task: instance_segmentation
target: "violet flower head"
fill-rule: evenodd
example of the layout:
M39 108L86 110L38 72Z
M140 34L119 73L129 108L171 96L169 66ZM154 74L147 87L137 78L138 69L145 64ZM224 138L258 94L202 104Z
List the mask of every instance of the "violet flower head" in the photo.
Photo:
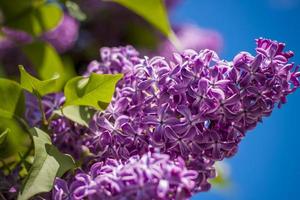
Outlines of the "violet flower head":
M58 179L53 191L53 197L67 197L71 191L72 199L77 200L86 198L93 199L176 199L186 199L191 196L192 191L195 185L194 181L198 176L197 172L186 168L183 160L179 158L171 161L169 156L164 154L148 153L140 157L138 156L132 157L125 163L113 159L109 159L104 162L98 162L92 165L88 173L79 173L75 176L75 180L69 184L69 188L66 187L64 182ZM58 200L62 198L54 198Z
M5 59L3 58L9 59L6 57L14 57L15 60L15 56L10 56L13 54L17 52L17 45L20 44L26 44L32 42L32 37L27 33L23 31L10 28L6 27L1 28L1 30L2 34L0 36L0 60Z
M71 191L69 189L67 181L64 181L66 180L60 178L56 178L54 184L54 186L52 190L52 199L55 200L73 200Z
M4 198L8 200L12 200L17 198L19 189L21 188L20 182L21 182L19 175L20 169L20 167L18 166L9 174L5 174L4 171L0 170L0 190L1 198Z
M58 24L56 28L45 33L42 37L45 40L53 45L58 52L63 53L73 47L78 37L79 27L79 22L74 18L66 13L65 12L59 24Z
M214 162L234 155L237 151L239 143L245 135L247 131L253 129L262 118L270 115L275 105L279 106L286 102L286 96L299 87L299 72L287 61L293 54L289 52L283 52L284 44L259 38L257 52L254 56L246 52L242 52L236 56L232 62L220 60L215 52L210 50L202 50L198 52L189 49L179 54L175 53L173 60L169 61L162 57L157 57L140 59L137 54L132 55L133 50L127 51L126 47L109 49L105 48L101 50L102 62L94 62L89 66L87 74L91 72L102 73L124 73L124 78L118 83L114 98L106 111L96 114L92 122L92 134L87 136L88 146L93 153L101 152L102 159L111 158L126 160L135 155L141 156L151 148L156 148L162 153L169 154L172 158L182 157L188 165L188 169L197 169L195 166L202 166L197 168L202 177L196 181L196 190L201 191L209 189L208 179L215 175L213 167Z

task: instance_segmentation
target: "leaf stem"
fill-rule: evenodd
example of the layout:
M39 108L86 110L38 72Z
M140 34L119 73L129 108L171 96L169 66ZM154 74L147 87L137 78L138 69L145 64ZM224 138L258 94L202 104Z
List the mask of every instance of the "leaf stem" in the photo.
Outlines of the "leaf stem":
M7 200L4 195L0 192L0 194L1 200Z
M42 121L45 126L49 125L48 124L48 122L44 111L41 97L38 96L37 99L38 97L39 108L42 115Z

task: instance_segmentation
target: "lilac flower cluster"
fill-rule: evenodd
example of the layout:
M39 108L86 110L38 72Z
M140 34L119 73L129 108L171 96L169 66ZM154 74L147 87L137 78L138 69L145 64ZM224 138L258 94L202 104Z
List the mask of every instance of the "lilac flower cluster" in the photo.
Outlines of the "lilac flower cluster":
M198 53L192 50L187 50L180 54L174 54L174 60L169 62L162 57L140 59L136 51L132 47L114 48L110 49L106 48L101 50L102 62L93 61L88 68L88 73L125 73L124 78L118 85L115 96L108 109L95 115L91 126L92 134L87 145L93 153L101 152L101 158L115 158L125 160L137 154L141 155L145 153L151 148L157 148L162 153L167 153L173 158L180 156L184 158L189 169L196 169L202 171L202 176L198 180L196 190L204 190L209 189L207 179L214 176L212 166L216 160L221 160L235 154L239 143L247 131L254 128L265 116L269 116L276 104L280 105L286 102L286 96L294 91L299 85L299 79L300 73L294 68L292 64L288 64L288 59L293 56L293 52L283 52L284 44L265 39L258 39L255 57L245 52L239 53L232 62L220 60L214 51L203 50Z
M127 161L125 163L117 161L114 159L108 159L104 162L96 162L91 167L89 173L77 173L74 179L68 183L61 179L57 178L52 194L53 200L61 200L66 199L79 200L87 198L91 200L105 199L109 200L116 199L135 199L139 200L148 199L186 199L191 196L191 192L195 184L194 180L198 177L197 172L186 168L183 160L179 158L171 161L169 156L164 154L148 153L141 157L137 156L131 158Z

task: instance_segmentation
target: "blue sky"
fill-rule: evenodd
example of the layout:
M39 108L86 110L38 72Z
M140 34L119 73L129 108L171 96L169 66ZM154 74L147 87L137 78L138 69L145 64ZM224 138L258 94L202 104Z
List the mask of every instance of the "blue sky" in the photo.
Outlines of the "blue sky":
M212 200L281 200L285 199L294 200L300 199L298 189L300 185L300 132L298 127L300 124L300 91L297 92L288 97L288 103L280 109L275 109L271 117L264 119L262 124L259 124L255 130L251 131L240 145L239 151L235 157L227 160L231 167L231 187L225 190L213 190L209 192L196 195L191 199ZM182 2L174 11L171 17L174 23L193 23L205 28L213 29L221 33L224 39L224 48L220 55L226 59L232 59L237 52L242 51L249 51L254 54L255 43L254 39L260 37L266 37L287 43L287 49L293 50L296 54L293 60L296 64L300 64L300 0L186 0L182 0Z

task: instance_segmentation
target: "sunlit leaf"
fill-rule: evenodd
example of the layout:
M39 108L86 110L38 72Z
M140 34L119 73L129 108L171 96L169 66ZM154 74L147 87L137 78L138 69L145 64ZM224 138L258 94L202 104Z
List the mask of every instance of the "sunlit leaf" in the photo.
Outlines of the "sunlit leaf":
M66 102L64 106L74 105L85 106L90 106L102 110L106 108L110 102L112 97L114 93L116 83L122 78L122 74L97 74L93 73L90 77L85 77L79 76L72 79L68 81L64 89L64 93L66 97Z
M50 93L57 92L57 87L56 85L58 81L59 77L59 76L57 73L53 78L43 81L42 81L32 76L25 70L23 66L19 66L20 76L20 83L23 88L28 91L37 95L42 96L43 96Z
M90 121L92 117L96 111L86 106L78 106L74 105L76 106L68 106L61 109L63 110L59 110L55 111L55 113L61 116L63 116L80 125L88 127Z
M18 200L26 200L35 195L43 192L47 192L52 189L55 178L63 175L67 171L75 167L75 163L71 156L64 154L60 153L55 146L51 145L51 140L48 134L37 128L33 128L31 131L33 136L35 152L34 161L27 178L24 183L23 187L20 193L19 192Z
M6 26L12 27L13 28L22 30L32 35L37 36L41 35L42 33L52 29L56 27L60 21L63 15L62 9L55 3L45 3L47 4L43 4L36 6L32 6L27 8L22 12L20 13L16 19L13 19L6 22ZM22 0L26 2L28 0Z

